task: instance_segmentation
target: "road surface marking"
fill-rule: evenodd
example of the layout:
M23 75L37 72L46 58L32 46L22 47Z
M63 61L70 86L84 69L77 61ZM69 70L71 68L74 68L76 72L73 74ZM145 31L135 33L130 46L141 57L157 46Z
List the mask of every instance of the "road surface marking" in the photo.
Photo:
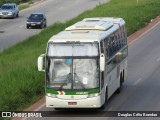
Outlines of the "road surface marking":
M140 77L134 84L134 86L138 84L142 79Z
M143 33L138 37L132 41L127 44L130 45L137 41L138 40L149 32L153 29L160 24L160 20L159 22L149 29Z

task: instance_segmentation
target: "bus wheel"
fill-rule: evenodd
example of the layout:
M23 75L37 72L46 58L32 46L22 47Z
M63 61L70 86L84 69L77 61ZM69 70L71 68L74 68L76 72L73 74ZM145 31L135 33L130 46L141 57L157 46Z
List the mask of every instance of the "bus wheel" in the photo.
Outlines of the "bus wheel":
M116 93L118 93L118 95L121 91L123 81L123 77L121 72L120 79L120 85L118 89L117 88Z
M105 98L105 102L104 103L99 109L100 110L104 110L107 102L108 100L108 89L106 88Z

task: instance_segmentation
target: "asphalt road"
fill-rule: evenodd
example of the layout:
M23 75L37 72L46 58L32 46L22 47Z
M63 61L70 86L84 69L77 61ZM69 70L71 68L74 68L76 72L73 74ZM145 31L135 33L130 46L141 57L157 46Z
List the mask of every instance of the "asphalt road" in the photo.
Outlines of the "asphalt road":
M15 19L0 19L0 52L1 52L5 49L15 44L24 40L30 36L37 34L42 30L36 29L26 29L26 20L30 13L37 12L42 12L46 14L47 19L48 23L47 24L48 26L58 21L59 21L63 22L72 18L75 17L81 13L85 11L93 8L101 3L101 4L106 2L110 0L45 0L45 1L40 3L36 5L34 5L24 10L20 11L20 17Z
M120 94L116 94L112 96L107 105L104 111L160 111L160 33L160 21L159 24L151 30L133 42L129 43L129 47L128 68L128 77L126 81L124 82L122 90ZM60 114L61 117L39 118L36 120L40 119L40 120L44 119L51 120L82 120L80 119L87 120L98 120L96 119L103 120L159 120L160 118L149 118L151 117L146 118L142 117L137 118L118 118L103 117L105 114L105 112L92 112L94 111L88 112L90 110L86 110L87 115L84 112L77 110L72 111L67 114L63 111L61 115L60 112L56 112L55 113L53 108L46 108L43 106L44 107L39 110L42 111L53 111L52 113L56 115ZM95 117L79 117L82 116L91 116L93 115ZM33 118L29 118L28 120L33 120ZM70 117L70 116L74 116L75 117Z

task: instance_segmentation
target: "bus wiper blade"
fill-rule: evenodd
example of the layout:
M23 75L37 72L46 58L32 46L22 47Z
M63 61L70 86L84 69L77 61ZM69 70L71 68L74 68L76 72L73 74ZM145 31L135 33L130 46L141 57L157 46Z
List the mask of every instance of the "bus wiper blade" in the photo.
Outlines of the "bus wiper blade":
M59 91L61 91L66 82L67 81L69 80L69 82L72 78L72 74L70 72L67 76L66 80L64 80L64 81L61 86L60 85Z

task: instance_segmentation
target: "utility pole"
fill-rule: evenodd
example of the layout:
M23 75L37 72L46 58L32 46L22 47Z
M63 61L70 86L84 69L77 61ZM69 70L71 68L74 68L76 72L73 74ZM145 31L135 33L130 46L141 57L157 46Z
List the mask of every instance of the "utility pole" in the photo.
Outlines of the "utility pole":
M137 0L137 5L139 1Z

